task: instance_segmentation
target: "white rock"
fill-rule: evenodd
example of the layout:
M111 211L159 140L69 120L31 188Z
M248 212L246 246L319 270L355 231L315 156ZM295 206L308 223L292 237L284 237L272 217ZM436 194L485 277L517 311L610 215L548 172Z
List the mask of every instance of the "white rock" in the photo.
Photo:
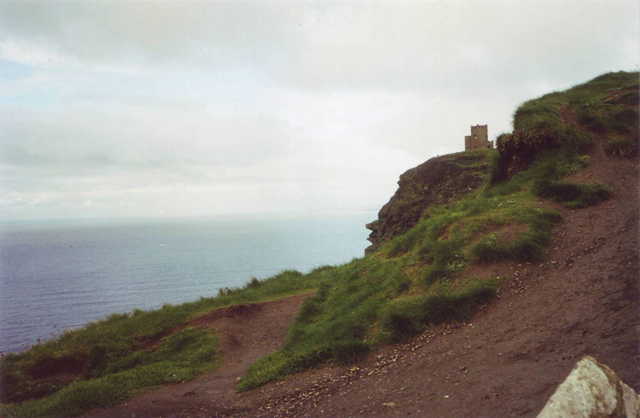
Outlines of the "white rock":
M618 418L640 418L640 400L635 391L619 379L615 372L605 365L598 363L593 357L586 356L574 366L573 370L552 396L538 416L538 418L601 418L605 417Z

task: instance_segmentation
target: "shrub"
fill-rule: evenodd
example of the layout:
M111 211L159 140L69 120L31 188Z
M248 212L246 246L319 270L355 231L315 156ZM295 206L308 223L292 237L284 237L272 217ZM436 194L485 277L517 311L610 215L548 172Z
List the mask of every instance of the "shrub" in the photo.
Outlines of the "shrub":
M605 151L608 155L621 158L627 158L636 157L638 154L638 142L634 140L620 138L616 138L608 142Z
M246 283L243 289L248 289L255 288L259 287L261 283L256 277L252 277L250 281Z
M382 327L390 332L390 340L393 342L403 341L421 331L424 327L422 313L422 306L424 297L415 297L411 298L404 298L396 300L389 304L383 312L381 321Z
M536 196L549 198L555 201L562 202L566 207L574 209L581 208L596 204L609 198L612 193L610 189L602 185L587 185L562 182L547 180L537 180L532 187L532 191Z
M422 305L422 309L424 321L428 323L437 323L459 321L466 321L470 319L474 311L481 305L491 302L497 294L497 283L492 283L482 280L477 280L464 292L458 294L452 293L442 293L429 296L425 299Z

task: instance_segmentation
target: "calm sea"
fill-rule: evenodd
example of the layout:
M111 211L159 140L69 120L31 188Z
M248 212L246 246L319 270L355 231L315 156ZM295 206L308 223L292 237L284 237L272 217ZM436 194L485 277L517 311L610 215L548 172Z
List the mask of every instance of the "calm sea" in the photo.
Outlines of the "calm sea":
M322 265L343 263L363 255L368 233L364 225L377 217L374 212L345 216L275 219L189 219L171 220L29 223L0 223L0 351L18 351L37 340L55 337L65 329L77 327L113 312L127 312L135 308L148 309L158 308L165 303L178 303L216 295L219 288L244 285L252 276L263 280L285 269L296 269L305 272Z

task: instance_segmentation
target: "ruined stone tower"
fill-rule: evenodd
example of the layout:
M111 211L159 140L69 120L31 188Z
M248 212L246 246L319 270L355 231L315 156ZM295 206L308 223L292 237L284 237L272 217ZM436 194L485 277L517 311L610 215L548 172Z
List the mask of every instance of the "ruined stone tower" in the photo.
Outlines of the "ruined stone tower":
M468 151L484 149L493 149L493 141L488 141L488 125L477 125L475 126L471 126L471 136L465 136L465 151Z

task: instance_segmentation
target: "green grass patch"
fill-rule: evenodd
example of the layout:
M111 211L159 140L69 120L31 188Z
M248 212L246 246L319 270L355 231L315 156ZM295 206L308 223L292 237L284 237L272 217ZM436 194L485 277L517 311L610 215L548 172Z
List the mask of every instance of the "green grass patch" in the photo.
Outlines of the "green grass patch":
M562 92L554 92L526 102L517 108L513 116L513 134L502 135L498 138L499 164L492 177L493 182L504 180L511 175L509 171L520 171L546 151L555 150L572 154L582 154L592 146L594 136L623 135L626 140L637 140L638 122L638 73L617 72L606 74Z
M611 190L602 185L592 185L576 184L558 181L548 180L540 180L533 183L532 192L536 195L542 197L549 198L555 201L564 203L565 206L572 209L582 208L593 205L606 200L610 198L612 194Z
M615 137L608 142L606 146L605 151L608 155L621 158L630 158L638 156L638 140Z
M192 328L186 328L164 339L158 349L146 355L139 352L133 353L117 362L110 364L111 369L102 371L100 377L85 380L79 379L50 396L41 399L27 401L16 404L3 405L0 410L3 416L17 417L75 416L94 408L108 406L129 399L144 389L167 383L189 380L202 371L209 370L216 366L218 358L218 340L213 332Z
M426 324L434 324L450 322L461 322L469 320L478 307L491 302L495 299L499 285L499 280L488 280L475 279L468 284L464 290L455 292L450 290L447 286L437 286L433 293L429 294L398 299L387 305L382 314L381 324L386 338L393 342L400 342L422 331Z
M522 230L522 237L517 237L500 259L525 260L538 259L550 236L554 223L560 220L559 215L536 207L534 198L527 188L511 195L490 196L474 194L452 204L430 207L420 222L408 232L383 245L377 253L363 259L358 259L332 270L333 278L320 293L305 301L299 314L289 331L286 341L282 349L255 362L238 384L239 390L248 390L270 381L282 379L290 374L329 363L348 363L364 356L376 344L403 340L424 328L425 324L468 320L477 308L491 301L499 283L485 280L457 281L461 273L474 263L490 261L478 255L479 242L498 229L505 230L514 225ZM448 287L442 283L454 283Z

